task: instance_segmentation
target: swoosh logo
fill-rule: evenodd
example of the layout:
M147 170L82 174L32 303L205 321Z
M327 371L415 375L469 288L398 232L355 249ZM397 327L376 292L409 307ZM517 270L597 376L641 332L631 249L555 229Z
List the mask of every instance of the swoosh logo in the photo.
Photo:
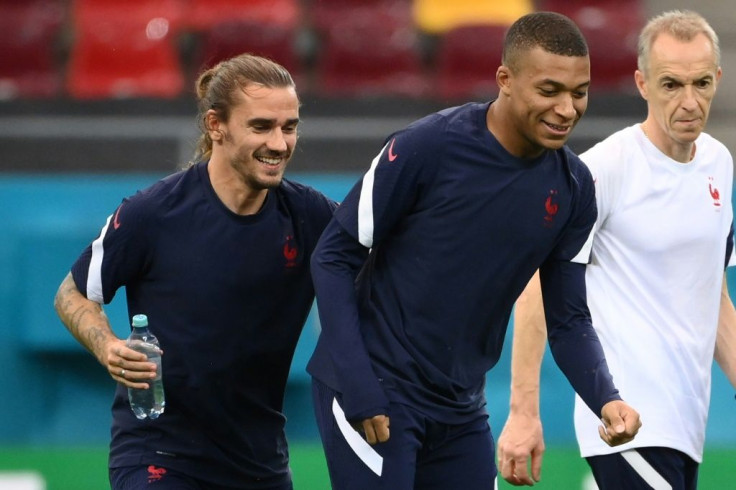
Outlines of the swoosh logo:
M120 223L118 220L119 214L122 207L122 204L117 210L114 216L113 222L113 226L116 231L119 228L120 224Z
M391 142L391 143L388 150L388 158L389 162L393 162L397 157L398 155L393 152L393 148L395 141L395 137Z

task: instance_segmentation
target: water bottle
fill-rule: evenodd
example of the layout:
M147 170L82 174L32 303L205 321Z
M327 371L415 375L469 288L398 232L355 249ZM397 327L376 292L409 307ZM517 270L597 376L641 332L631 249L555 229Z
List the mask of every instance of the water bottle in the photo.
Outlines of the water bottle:
M158 339L148 330L148 320L146 315L138 314L132 318L132 331L125 344L132 349L147 355L148 361L156 363L156 378L147 381L149 389L128 388L128 393L130 405L133 412L138 419L156 419L164 412L165 402L164 390L162 378L162 371L161 358Z

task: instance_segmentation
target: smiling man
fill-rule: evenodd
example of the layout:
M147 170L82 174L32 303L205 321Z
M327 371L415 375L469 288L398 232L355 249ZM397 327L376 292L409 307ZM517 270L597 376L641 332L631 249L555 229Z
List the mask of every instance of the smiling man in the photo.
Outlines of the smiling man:
M485 374L498 361L512 306L537 267L546 268L548 288L559 295L549 302L548 315L555 320L550 339L557 360L575 388L604 422L603 440L612 445L630 440L639 428L638 414L619 398L586 311L583 278L588 249L586 243L596 216L593 181L585 166L564 145L586 108L590 73L587 46L578 28L567 17L552 13L532 13L511 25L504 44L503 63L496 73L500 96L490 103L471 103L432 114L389 136L367 172L342 203L319 242L311 262L323 331L307 369L312 374L315 408L334 490L407 490L429 488L476 490L492 489L497 474L484 392Z
M613 448L590 436L599 419L578 397L575 406L575 427L582 456L587 459L600 489L697 489L698 465L702 461L714 355L732 385L736 387L736 312L729 296L724 269L733 263L732 206L733 160L725 146L703 132L721 75L718 37L704 18L692 11L671 11L653 18L640 34L638 65L634 80L649 109L644 122L619 130L581 155L596 180L596 200L599 213L595 227L590 264L586 272L587 294L594 325L606 353L612 375L623 395L640 411L644 426L633 442ZM543 445L537 407L539 370L545 340L543 305L551 293L532 281L517 305L512 370L512 398L525 408L510 430L503 433L498 446L506 447L506 435L530 445L523 449L509 447L509 452L542 454ZM525 462L521 459L501 471L525 473ZM538 479L540 459L531 464Z
M112 408L113 420L109 465L112 490L145 489L152 480L160 490L231 489L291 490L292 486L282 410L284 391L295 346L314 299L308 259L336 204L312 189L282 178L297 141L299 101L292 77L282 66L260 57L243 55L224 61L202 73L196 85L199 100L201 136L193 164L124 200L96 239L78 259L58 290L55 305L59 316L73 335L92 353L118 384ZM144 387L155 375L155 366L115 336L102 309L124 285L130 314L148 314L151 329L161 342L166 409L156 421L140 421L131 413L126 390Z

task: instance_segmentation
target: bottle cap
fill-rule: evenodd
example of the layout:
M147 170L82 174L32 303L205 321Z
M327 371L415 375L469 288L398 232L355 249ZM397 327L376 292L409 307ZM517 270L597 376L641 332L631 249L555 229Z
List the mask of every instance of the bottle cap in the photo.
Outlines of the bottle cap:
M133 316L132 322L132 326L135 327L144 327L148 325L148 323L147 316L143 314L140 314Z

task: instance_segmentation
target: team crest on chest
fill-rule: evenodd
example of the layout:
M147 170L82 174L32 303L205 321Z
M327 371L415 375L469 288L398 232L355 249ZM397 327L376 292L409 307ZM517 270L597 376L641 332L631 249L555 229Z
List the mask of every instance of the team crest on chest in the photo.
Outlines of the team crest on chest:
M298 255L298 250L294 241L294 236L288 235L285 240L283 248L283 255L286 261L284 267L291 268L296 266L296 259Z
M559 212L559 205L557 201L557 197L558 191L554 189L551 189L547 198L545 202L545 209L544 226L549 227L553 225L555 215Z
M718 188L714 184L714 178L709 176L708 181L709 181L708 186L709 193L713 201L713 206L719 209L721 205L720 198L720 194Z

